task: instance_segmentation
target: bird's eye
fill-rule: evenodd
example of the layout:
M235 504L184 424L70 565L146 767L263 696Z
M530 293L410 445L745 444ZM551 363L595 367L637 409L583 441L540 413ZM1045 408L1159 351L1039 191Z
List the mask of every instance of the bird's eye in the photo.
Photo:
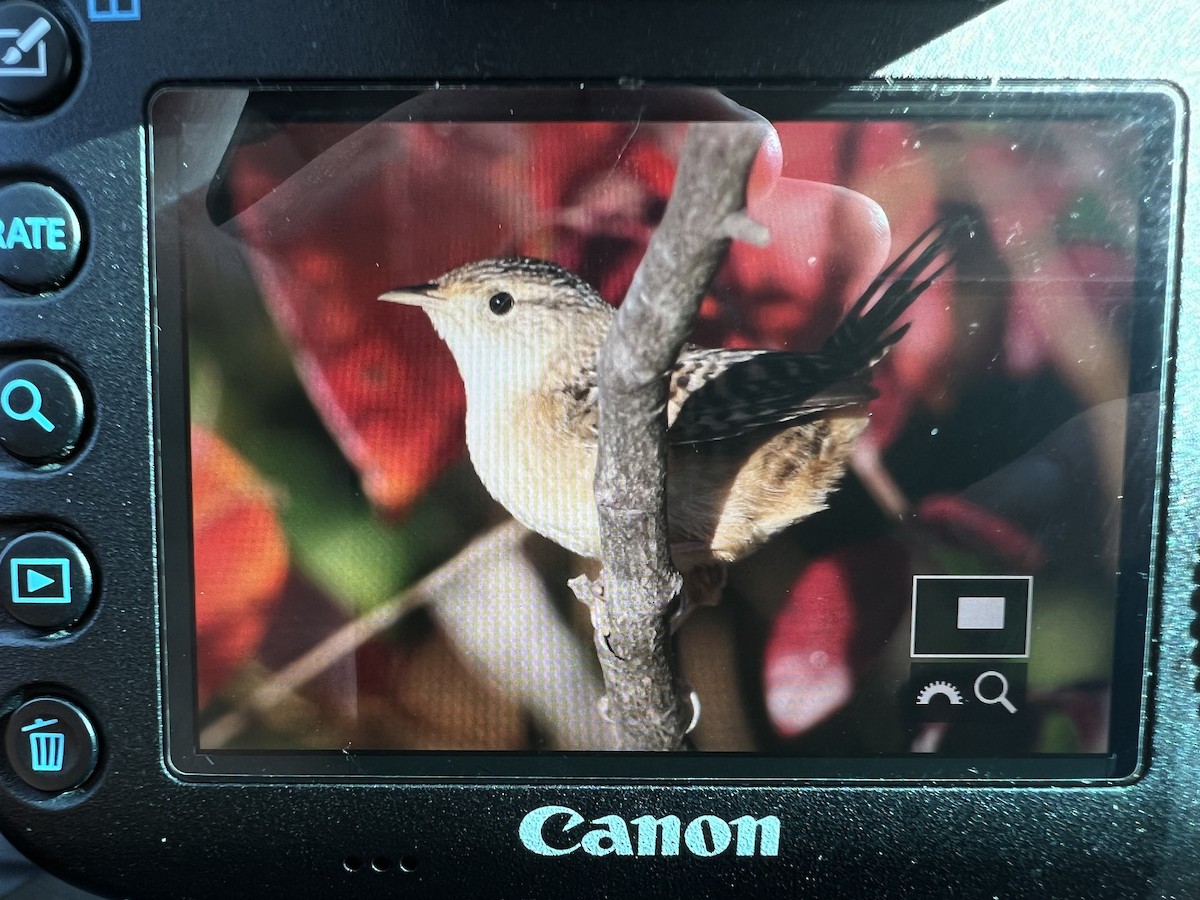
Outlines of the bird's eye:
M514 299L512 295L506 292L499 292L492 295L489 300L489 310L496 315L504 315L511 309L514 303Z

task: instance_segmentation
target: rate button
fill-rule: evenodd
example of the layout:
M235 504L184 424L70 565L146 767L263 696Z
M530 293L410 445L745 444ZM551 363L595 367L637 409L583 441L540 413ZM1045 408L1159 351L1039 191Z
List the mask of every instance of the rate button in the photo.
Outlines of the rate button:
M35 293L56 289L66 283L76 271L82 242L80 222L70 203L54 189L36 182L19 182L0 187L0 280L22 292Z

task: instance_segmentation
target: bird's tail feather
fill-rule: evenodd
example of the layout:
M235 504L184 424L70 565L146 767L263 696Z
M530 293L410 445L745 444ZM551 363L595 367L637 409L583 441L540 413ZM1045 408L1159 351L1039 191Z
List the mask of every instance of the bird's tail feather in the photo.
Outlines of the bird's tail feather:
M937 222L885 268L853 307L818 352L760 351L739 359L698 387L684 401L668 434L673 445L694 445L736 437L760 427L775 426L807 416L842 408L861 405L876 395L870 386L870 368L909 326L894 327L899 318L922 292L953 263L953 249L966 220Z
M881 271L851 308L818 353L835 364L848 377L875 364L892 344L899 340L909 328L908 324L893 328L896 322L920 295L954 263L955 250L961 234L970 224L966 218L937 221Z

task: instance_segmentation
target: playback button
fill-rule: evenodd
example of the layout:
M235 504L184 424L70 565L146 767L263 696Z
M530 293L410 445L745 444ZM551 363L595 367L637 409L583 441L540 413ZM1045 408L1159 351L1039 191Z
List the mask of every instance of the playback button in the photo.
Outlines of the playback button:
M53 697L40 697L24 703L10 717L5 729L5 752L10 767L21 780L37 790L58 793L78 787L96 770L99 756L99 743L95 728L87 715L73 703Z
M93 594L93 578L90 563L80 548L71 541L53 532L32 532L20 536L8 543L0 553L0 604L12 617L25 624L46 631L57 631L75 624L84 615L91 603Z

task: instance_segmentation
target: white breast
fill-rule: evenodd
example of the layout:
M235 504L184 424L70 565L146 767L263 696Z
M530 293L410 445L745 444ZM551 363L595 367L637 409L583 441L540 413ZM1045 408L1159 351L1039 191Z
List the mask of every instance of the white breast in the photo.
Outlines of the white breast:
M492 496L521 523L582 557L600 557L599 525L592 486L596 462L595 448L557 435L546 420L546 411L533 402L507 405L473 401L469 391L466 424L468 449L478 475Z

